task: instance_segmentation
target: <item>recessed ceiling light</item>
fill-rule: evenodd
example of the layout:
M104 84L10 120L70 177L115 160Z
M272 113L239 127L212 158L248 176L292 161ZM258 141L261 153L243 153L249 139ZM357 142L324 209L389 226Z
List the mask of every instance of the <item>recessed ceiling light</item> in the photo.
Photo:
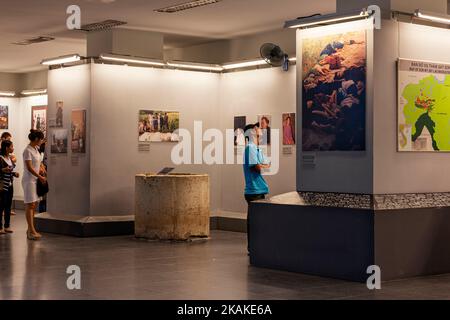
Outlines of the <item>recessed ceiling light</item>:
M203 6L217 3L223 0L195 0L197 1L192 1L180 4L167 7L154 10L154 11L162 13L175 13L177 12L195 8Z
M45 42L55 40L55 38L51 37L44 36L41 36L37 37L23 40L21 41L14 42L11 44L18 45L28 45Z
M127 24L127 22L115 20L104 20L106 21L99 22L83 25L81 26L80 30L88 32L98 31L110 29L119 26Z

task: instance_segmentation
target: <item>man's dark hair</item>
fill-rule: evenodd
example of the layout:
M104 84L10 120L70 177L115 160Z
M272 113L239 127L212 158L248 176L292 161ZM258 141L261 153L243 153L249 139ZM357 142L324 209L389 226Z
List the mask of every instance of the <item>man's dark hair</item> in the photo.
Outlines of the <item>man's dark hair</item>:
M255 127L258 128L260 127L260 123L258 122L254 124L250 124L246 126L245 126L244 130L245 136L246 141L250 140L249 133L250 135L251 129L252 131Z

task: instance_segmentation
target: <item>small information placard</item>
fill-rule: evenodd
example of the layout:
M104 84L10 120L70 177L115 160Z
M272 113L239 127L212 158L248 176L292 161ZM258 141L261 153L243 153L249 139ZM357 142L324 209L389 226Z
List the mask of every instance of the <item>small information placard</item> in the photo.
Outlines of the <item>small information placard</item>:
M73 155L71 159L71 162L72 166L79 166L79 156L75 155Z
M50 158L50 162L52 165L56 165L57 163L57 157L55 156L51 156Z
M293 148L289 146L290 147L283 147L283 151L282 149L284 155L292 155L293 153Z
M141 152L149 152L150 150L150 143L139 143L138 147L138 151Z
M316 167L316 154L304 154L302 157L302 162L304 166Z

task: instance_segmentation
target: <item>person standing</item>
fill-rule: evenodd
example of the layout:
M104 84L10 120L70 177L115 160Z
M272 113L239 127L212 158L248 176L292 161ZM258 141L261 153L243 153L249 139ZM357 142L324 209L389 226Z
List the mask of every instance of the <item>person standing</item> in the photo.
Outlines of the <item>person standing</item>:
M27 238L30 240L37 240L41 238L41 236L36 230L34 224L34 218L35 212L39 198L37 194L37 180L44 184L47 183L46 178L40 174L41 164L41 155L38 149L44 141L44 135L41 131L33 130L33 128L28 136L30 143L25 149L23 153L24 168L24 172L22 180L22 185L24 192L24 201L26 208L26 215L28 227L27 234Z
M1 187L0 194L0 234L13 233L12 229L10 227L11 210L13 197L13 177L19 178L19 174L16 172L14 172L15 164L12 160L11 155L14 151L13 143L9 140L5 140L1 142L0 157L0 166L1 170L0 173ZM2 217L4 217L4 225L3 221Z
M11 133L7 132L3 132L0 139L1 139L1 141L0 143L4 141L5 140L11 141L12 140L12 136ZM9 157L10 157L12 162L13 162L14 166L15 166L17 162L17 158L16 157L12 152ZM11 211L11 216L15 216L16 215L15 211Z
M245 181L245 190L244 195L248 205L247 218L247 227L248 253L250 248L250 229L249 214L250 202L258 200L263 200L269 192L269 187L262 175L262 171L265 169L269 169L271 166L266 160L262 151L259 145L260 140L263 134L259 123L245 126L245 137L248 142L245 149L244 156L244 165L243 165Z

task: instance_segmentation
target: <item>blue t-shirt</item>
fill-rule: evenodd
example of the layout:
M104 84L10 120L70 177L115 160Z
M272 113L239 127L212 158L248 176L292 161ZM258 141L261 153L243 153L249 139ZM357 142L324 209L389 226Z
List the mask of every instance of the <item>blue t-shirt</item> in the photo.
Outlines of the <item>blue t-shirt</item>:
M245 148L244 159L244 166L243 164L245 179L245 195L252 195L267 194L269 193L269 189L267 184L260 172L258 172L251 167L253 167L259 164L265 164L265 160L264 156L262 152L254 143L250 142Z

